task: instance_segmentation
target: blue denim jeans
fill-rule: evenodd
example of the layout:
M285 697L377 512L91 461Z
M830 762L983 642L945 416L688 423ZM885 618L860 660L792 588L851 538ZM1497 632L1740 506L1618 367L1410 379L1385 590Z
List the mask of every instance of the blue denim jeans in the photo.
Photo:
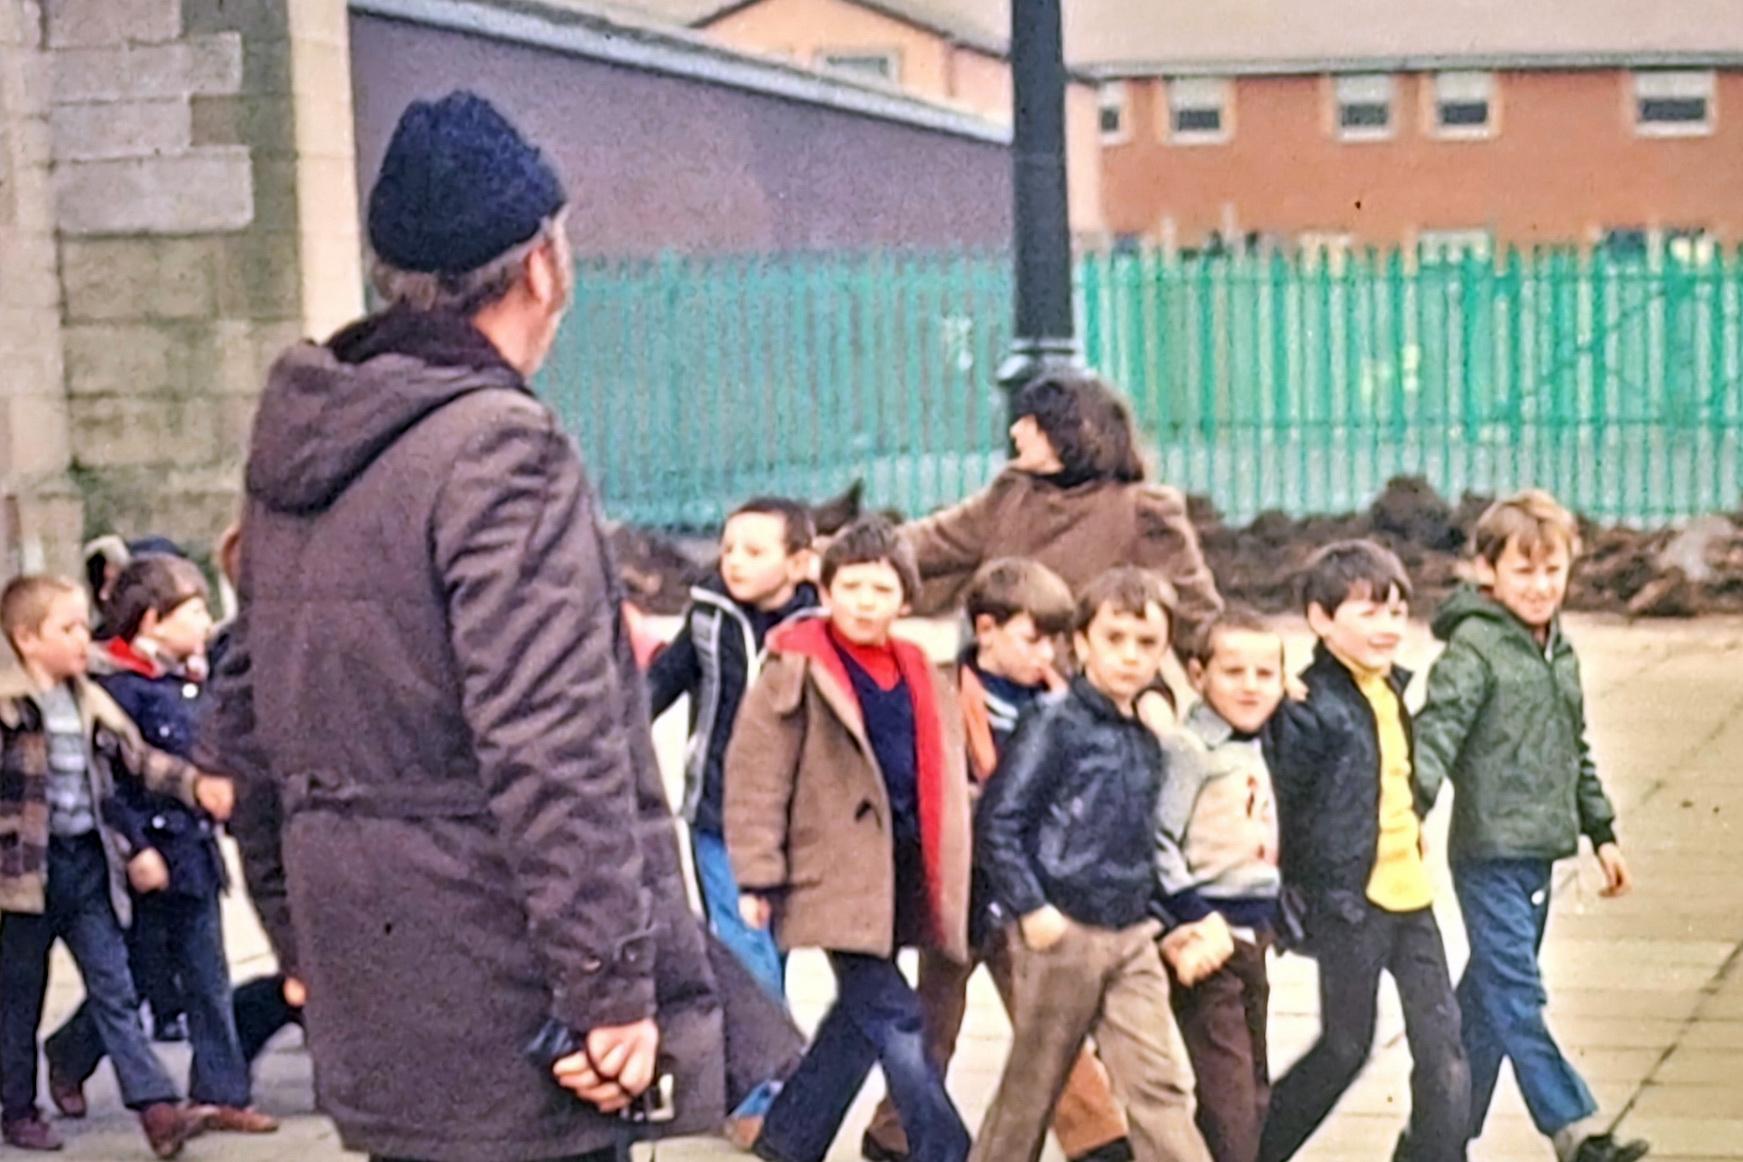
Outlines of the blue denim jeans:
M925 1050L922 1011L917 995L892 959L831 952L829 958L837 983L836 1001L823 1019L803 1060L783 1087L766 1116L759 1146L781 1162L821 1162L875 1062L880 1065L908 1141L912 1162L964 1162L970 1147L970 1136Z
M0 1104L7 1122L35 1112L38 1078L37 1036L48 980L50 951L56 939L64 941L82 977L98 1039L113 1062L124 1104L130 1109L179 1100L175 1087L146 1039L128 963L125 937L110 900L108 872L101 840L95 833L72 840L52 839L49 852L46 909L42 915L7 912L0 919Z
M192 1055L189 1096L195 1103L244 1108L252 1104L248 1063L241 1048L234 1019L229 971L224 948L219 901L216 895L203 897L155 893L136 899L137 921L156 925L166 935L170 956L167 967L184 982ZM45 1044L45 1054L56 1075L82 1082L93 1076L107 1052L89 999Z
M705 916L710 928L773 997L785 1003L785 956L781 953L771 932L752 928L744 923L738 909L740 894L722 834L693 829L691 836L693 860Z
M1479 1137L1491 1103L1502 1059L1509 1060L1532 1121L1546 1136L1596 1113L1596 1104L1585 1083L1562 1053L1543 1017L1547 998L1538 959L1550 907L1552 864L1541 860L1473 860L1455 862L1451 870L1470 945L1470 958L1457 991L1462 1014L1463 1037L1472 1077L1471 1138Z

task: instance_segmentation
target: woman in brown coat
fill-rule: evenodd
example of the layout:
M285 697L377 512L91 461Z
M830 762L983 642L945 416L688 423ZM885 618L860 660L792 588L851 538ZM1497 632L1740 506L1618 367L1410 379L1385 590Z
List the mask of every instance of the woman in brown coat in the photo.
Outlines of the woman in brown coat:
M1061 374L1039 378L1020 392L1011 433L1017 456L986 489L951 508L903 527L901 534L914 551L925 590L920 605L932 611L951 607L980 564L999 557L1030 557L1055 571L1075 590L1115 565L1138 565L1158 573L1172 584L1180 600L1175 639L1184 644L1222 605L1188 516L1184 497L1177 489L1146 482L1130 410L1109 384L1088 374Z

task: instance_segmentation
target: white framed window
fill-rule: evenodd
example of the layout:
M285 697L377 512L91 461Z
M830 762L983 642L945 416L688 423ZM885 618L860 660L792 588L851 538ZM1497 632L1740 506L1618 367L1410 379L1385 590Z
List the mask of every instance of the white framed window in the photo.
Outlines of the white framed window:
M1713 133L1716 89L1714 72L1706 71L1654 71L1633 73L1633 109L1636 132L1643 136L1698 136Z
M1371 141L1388 139L1394 134L1395 79L1386 74L1351 74L1336 76L1335 81L1335 128L1339 138L1346 141Z
M1434 73L1432 86L1433 96L1432 127L1435 135L1444 139L1462 140L1490 138L1496 133L1496 82L1494 73L1467 71Z
M1167 140L1176 144L1217 144L1229 141L1233 134L1232 84L1227 79L1203 77L1180 77L1167 80L1168 117L1165 129Z
M900 53L894 50L884 51L834 51L824 50L817 53L817 63L824 70L855 78L882 81L894 84L900 82Z
M1098 121L1101 140L1106 144L1115 144L1126 141L1130 135L1129 91L1127 83L1122 80L1103 81L1098 90Z

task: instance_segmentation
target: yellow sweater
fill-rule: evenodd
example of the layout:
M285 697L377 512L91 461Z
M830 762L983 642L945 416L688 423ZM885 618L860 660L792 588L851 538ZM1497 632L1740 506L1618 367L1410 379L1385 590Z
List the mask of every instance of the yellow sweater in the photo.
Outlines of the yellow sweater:
M1415 812L1410 751L1399 701L1383 672L1367 671L1346 662L1359 688L1370 704L1376 717L1380 755L1379 836L1374 867L1366 890L1369 901L1386 912L1407 912L1431 906L1432 886L1421 851L1420 822Z

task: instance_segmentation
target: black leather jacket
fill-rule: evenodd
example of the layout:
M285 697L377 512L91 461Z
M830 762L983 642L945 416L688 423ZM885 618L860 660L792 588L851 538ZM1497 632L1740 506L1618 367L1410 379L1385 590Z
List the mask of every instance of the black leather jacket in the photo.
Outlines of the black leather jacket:
M1081 924L1120 929L1143 920L1156 890L1152 830L1165 758L1156 737L1141 723L1120 713L1113 702L1080 677L1065 693L1043 699L1021 720L980 802L976 819L977 860L997 909L1009 920L1050 904Z
M1380 759L1378 729L1373 710L1346 667L1321 644L1301 678L1309 691L1305 702L1285 702L1266 730L1265 749L1278 799L1282 872L1285 883L1303 898L1310 930L1314 918L1328 913L1354 923L1365 915L1367 887L1373 872L1379 836ZM1411 674L1395 666L1388 679L1399 700L1404 727L1414 752L1413 726L1403 695ZM1418 816L1426 813L1427 804L1417 801Z

